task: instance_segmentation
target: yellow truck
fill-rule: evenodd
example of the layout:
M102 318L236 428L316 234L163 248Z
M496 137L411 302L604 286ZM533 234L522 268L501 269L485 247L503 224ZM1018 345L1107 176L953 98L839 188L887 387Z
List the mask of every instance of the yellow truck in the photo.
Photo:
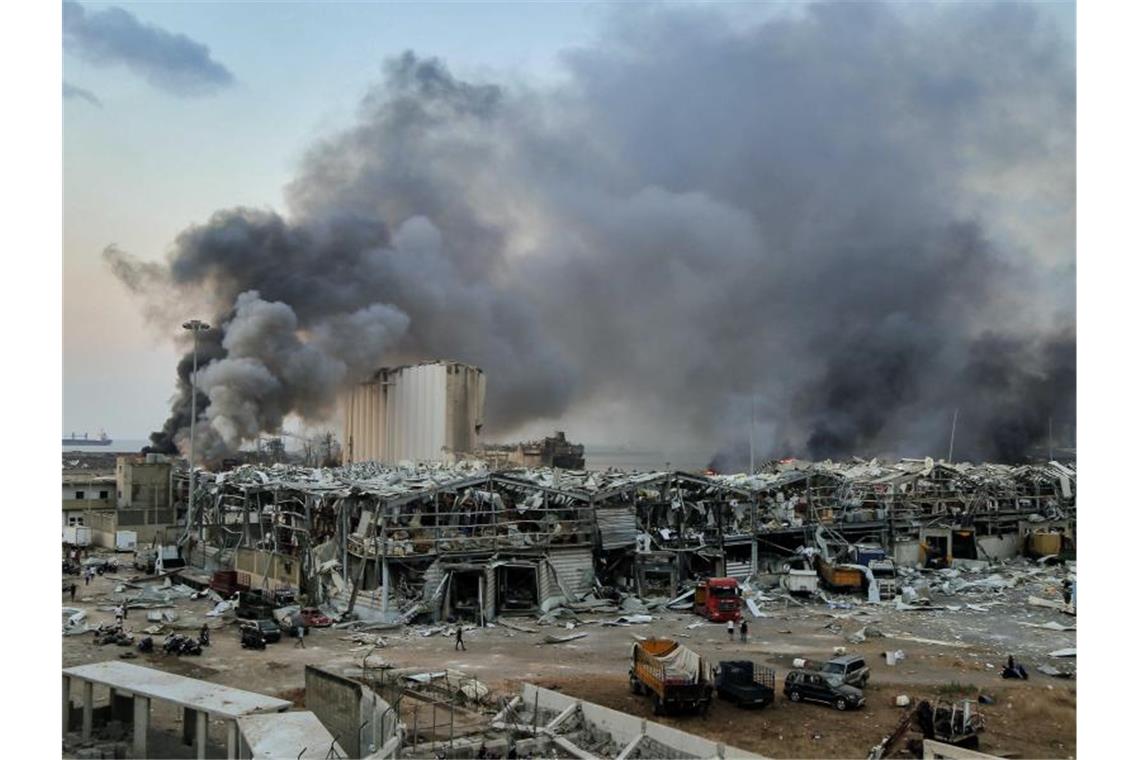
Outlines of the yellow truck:
M655 716L674 712L706 712L711 702L714 686L710 665L698 654L672 639L660 638L651 638L635 643L632 650L629 678L631 691L637 695L647 694L652 696Z
M862 568L858 565L835 563L817 554L816 559L816 569L824 585L830 589L840 591L861 591L864 575Z

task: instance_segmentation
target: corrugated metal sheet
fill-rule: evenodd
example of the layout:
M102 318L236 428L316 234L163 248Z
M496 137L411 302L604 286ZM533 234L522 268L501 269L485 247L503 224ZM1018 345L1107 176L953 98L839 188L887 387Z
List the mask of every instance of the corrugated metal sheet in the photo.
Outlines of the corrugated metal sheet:
M486 621L494 620L496 616L495 612L496 608L497 590L495 567L493 563L487 565L484 571L484 583L483 614Z
M735 578L739 580L746 578L751 574L751 560L744 561L726 561L726 571L727 577Z
M445 442L444 418L446 410L447 371L445 365L433 364L401 368L389 377L388 406L386 457L389 461L411 460L440 460Z
M373 381L356 386L343 397L344 430L343 439L346 445L346 462L375 461L394 463L404 460L419 461L443 461L448 451L467 452L476 449L478 427L483 424L483 408L485 393L485 376L478 368L455 362L435 362L381 370Z
M553 549L549 551L547 560L539 565L539 581L540 603L543 609L549 609L553 606L557 606L557 600L565 598L563 589L573 595L580 596L591 589L594 577L593 552L588 548L574 548L570 549Z
M637 525L633 507L599 508L595 510L596 523L603 550L608 550L636 544Z
M434 614L438 615L441 605L441 600L436 600L433 605L432 599L445 576L446 572L442 567L438 560L430 565L424 573L423 577L424 581L422 599L429 607Z

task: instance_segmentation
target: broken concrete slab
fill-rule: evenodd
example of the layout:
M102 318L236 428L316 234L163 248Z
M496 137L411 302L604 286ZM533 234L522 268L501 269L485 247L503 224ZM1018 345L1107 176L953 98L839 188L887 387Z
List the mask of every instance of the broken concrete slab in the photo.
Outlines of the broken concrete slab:
M560 636L548 635L544 637L543 641L535 643L539 646L565 643L586 637L588 634L583 632L564 636Z

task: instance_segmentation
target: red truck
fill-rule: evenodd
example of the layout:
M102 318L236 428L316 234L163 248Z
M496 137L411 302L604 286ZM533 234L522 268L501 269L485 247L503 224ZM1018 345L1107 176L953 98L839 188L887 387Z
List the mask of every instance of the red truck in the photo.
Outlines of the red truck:
M708 578L699 581L694 594L693 611L713 622L739 621L741 617L741 602L739 584L735 578Z

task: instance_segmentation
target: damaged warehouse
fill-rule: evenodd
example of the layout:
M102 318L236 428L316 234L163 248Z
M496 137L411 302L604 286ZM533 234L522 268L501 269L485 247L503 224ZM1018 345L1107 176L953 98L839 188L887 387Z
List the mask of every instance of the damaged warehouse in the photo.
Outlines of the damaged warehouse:
M776 579L787 572L789 561L806 558L820 568L824 584L841 589L852 582L826 571L875 561L943 568L954 560L998 560L1020 554L1073 553L1075 544L1075 470L1058 463L1025 466L950 464L926 459L897 462L773 462L751 475L702 475L680 472L591 472L544 469L488 470L479 462L393 467L364 462L333 469L247 466L204 476L183 541L191 563L207 570L233 568L249 574L254 588L296 588L313 602L377 622L461 620L480 624L513 614L540 615L592 592L672 597L691 579L709 577Z

